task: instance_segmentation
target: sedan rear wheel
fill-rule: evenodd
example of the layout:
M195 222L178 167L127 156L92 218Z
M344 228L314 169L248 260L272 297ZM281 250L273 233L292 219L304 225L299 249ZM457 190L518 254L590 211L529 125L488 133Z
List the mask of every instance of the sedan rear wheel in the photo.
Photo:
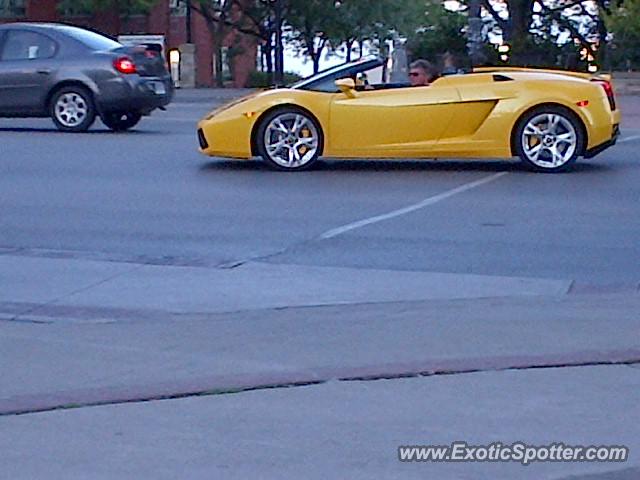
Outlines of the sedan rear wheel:
M136 112L112 112L103 114L101 118L104 124L113 131L125 131L135 126L141 119L141 114Z
M574 115L564 108L550 106L535 110L525 116L521 121L515 133L515 143L516 151L525 164L537 171L555 172L565 170L571 166L582 152L584 141L582 130Z
M271 113L262 121L257 134L257 142L258 152L267 163L275 169L291 171L308 169L318 159L323 147L323 136L321 128L313 118L305 112L293 109L282 109Z
M89 91L83 87L75 86L70 86L61 89L55 93L50 104L50 114L57 128L64 131L81 132L88 130L95 120L96 112L92 97Z

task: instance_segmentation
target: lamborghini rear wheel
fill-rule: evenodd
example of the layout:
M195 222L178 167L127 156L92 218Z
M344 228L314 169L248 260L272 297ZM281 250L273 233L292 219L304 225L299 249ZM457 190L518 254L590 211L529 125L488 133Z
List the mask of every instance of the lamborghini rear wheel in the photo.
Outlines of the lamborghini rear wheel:
M584 142L584 133L579 121L574 114L562 107L550 106L544 106L527 113L520 121L514 133L514 145L516 153L526 165L536 171L547 172L555 172L567 170L582 153Z
M271 167L279 170L292 171L308 169L316 162L323 149L323 135L321 127L314 118L304 111L293 108L283 108L267 114L261 122L256 135L256 141L258 153Z

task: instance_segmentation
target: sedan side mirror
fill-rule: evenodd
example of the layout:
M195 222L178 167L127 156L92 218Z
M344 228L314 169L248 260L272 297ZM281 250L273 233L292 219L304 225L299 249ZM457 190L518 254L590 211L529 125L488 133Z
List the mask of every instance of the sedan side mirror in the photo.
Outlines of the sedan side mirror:
M335 81L335 85L337 86L340 91L350 98L356 98L355 81L351 78L344 78Z

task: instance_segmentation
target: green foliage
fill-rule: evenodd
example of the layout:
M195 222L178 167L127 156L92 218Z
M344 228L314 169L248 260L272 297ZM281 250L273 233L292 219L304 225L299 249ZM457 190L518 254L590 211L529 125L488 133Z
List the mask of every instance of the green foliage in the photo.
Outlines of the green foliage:
M253 71L250 75L247 87L252 88L265 88L269 87L273 85L272 78L272 74L265 72ZM294 73L285 72L284 77L284 82L286 85L294 83L302 79L302 77Z
M290 0L286 21L289 28L288 40L302 54L310 57L314 62L314 70L317 71L320 57L325 48L335 50L344 45L350 47L355 43L361 44L364 40L380 46L385 39L392 38L394 34L403 35L410 35L418 28L420 19L424 11L424 0Z
M466 38L464 34L464 30L467 24L467 16L462 12L446 10L440 2L434 1L427 3L423 16L422 27L414 34L409 37L407 47L413 59L423 58L437 64L441 55L448 51L459 59L467 56Z
M386 39L391 38L394 33L405 36L413 34L420 25L420 20L424 15L424 0L341 0L335 6L336 22L332 30L333 36L332 40L337 42L362 41L366 40L376 42Z
M323 52L329 44L331 38L335 38L339 23L337 9L333 2L325 0L291 0L286 17L287 33L287 40L300 54L310 57L313 62L314 72L318 72L320 59Z
M588 66L586 58L581 58L579 52L582 49L571 42L560 45L554 37L547 37L532 35L522 38L518 38L512 43L511 60L511 65L551 68L560 68L578 71L586 71Z
M599 54L598 46L605 42L607 33L602 20L602 13L621 0L510 0L505 3L492 2L488 0L480 0L489 18L493 23L493 32L502 35L505 41L512 46L510 64L521 65L555 66L564 67L568 65L577 68L587 67L587 62L579 60L575 66L575 58L579 56L578 52L585 49L596 58ZM508 19L498 13L501 8L508 12ZM638 0L625 0L633 3Z
M605 16L605 22L612 35L612 39L608 50L610 66L614 69L622 70L635 69L640 69L640 1L636 0L626 0L622 5L612 9L610 14Z
M93 14L113 10L117 10L121 16L126 16L136 14L145 14L160 0L60 0L58 4L58 10L62 13L68 15Z

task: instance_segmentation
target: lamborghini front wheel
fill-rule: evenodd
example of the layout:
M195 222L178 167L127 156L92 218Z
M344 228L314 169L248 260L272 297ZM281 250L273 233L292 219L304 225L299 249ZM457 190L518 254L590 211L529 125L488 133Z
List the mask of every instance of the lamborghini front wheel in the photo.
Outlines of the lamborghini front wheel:
M284 108L268 113L261 122L257 132L256 139L258 152L268 165L275 169L291 171L308 169L318 158L322 151L323 145L323 136L321 127L311 115L301 110L290 108Z

